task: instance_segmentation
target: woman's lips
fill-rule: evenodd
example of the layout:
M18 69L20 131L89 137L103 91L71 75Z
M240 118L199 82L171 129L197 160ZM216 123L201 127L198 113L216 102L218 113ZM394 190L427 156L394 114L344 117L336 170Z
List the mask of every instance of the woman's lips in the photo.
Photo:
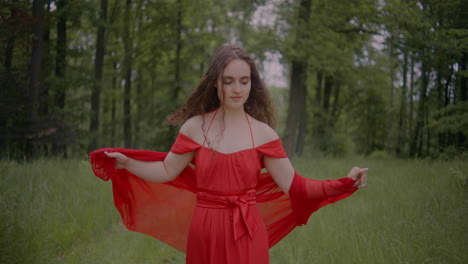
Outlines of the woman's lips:
M242 96L234 96L230 98L235 101L240 101L242 98Z

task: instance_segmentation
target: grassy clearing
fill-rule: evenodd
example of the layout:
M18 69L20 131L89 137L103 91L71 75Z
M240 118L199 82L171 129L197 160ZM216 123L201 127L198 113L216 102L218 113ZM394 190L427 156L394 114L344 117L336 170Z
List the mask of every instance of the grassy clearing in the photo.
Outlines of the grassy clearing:
M312 216L307 226L299 227L271 250L271 263L468 263L466 251L468 238L467 222L468 206L467 183L468 165L460 161L442 162L438 161L368 160L364 164L359 160L304 159L295 161L296 170L316 179L337 178L345 175L351 166L362 164L369 167L369 185L355 195L339 203L323 208ZM113 205L110 183L105 183L95 177L86 161L42 160L27 164L1 161L0 166L0 255L0 263L183 263L185 255L147 236L125 230L120 223L118 214Z

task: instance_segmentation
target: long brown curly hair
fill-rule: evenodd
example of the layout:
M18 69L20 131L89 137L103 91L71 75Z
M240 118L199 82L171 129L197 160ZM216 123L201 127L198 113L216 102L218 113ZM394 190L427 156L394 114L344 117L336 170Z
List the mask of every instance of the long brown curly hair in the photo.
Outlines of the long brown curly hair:
M167 118L167 122L174 125L181 124L191 117L211 111L220 107L220 102L215 85L219 76L230 62L236 59L242 59L250 66L251 88L248 99L244 105L245 111L254 118L269 125L274 128L276 122L274 110L269 92L264 83L261 79L254 61L250 57L243 49L235 45L224 45L218 49L212 58L208 69L201 81L193 93L188 99L185 104L173 113Z

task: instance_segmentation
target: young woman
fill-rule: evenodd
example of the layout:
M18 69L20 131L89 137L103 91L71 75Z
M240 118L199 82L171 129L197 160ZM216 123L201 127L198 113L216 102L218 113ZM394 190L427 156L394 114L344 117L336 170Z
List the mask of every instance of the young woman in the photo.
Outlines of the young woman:
M102 149L91 153L91 160L95 174L105 180L112 178L115 203L128 229L151 235L185 252L187 263L269 263L269 248L279 241L295 227L306 223L311 213L323 206L340 200L350 195L357 189L366 185L366 169L354 167L345 179L322 181L303 178L295 172L281 144L281 140L272 128L274 121L272 105L268 92L259 75L254 63L245 51L236 46L229 45L220 47L213 57L207 73L185 105L168 119L173 124L183 123L178 136L169 153L120 149ZM262 172L262 168L266 168L267 172Z

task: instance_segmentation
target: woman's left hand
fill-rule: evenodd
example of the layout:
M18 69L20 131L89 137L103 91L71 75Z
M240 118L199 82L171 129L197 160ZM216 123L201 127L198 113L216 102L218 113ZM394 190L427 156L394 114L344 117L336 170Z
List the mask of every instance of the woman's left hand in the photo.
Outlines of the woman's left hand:
M367 177L366 173L368 170L368 168L365 168L353 167L349 173L348 176L349 177L354 180L355 180L355 182L354 186L358 188L361 188L366 186L367 182Z

